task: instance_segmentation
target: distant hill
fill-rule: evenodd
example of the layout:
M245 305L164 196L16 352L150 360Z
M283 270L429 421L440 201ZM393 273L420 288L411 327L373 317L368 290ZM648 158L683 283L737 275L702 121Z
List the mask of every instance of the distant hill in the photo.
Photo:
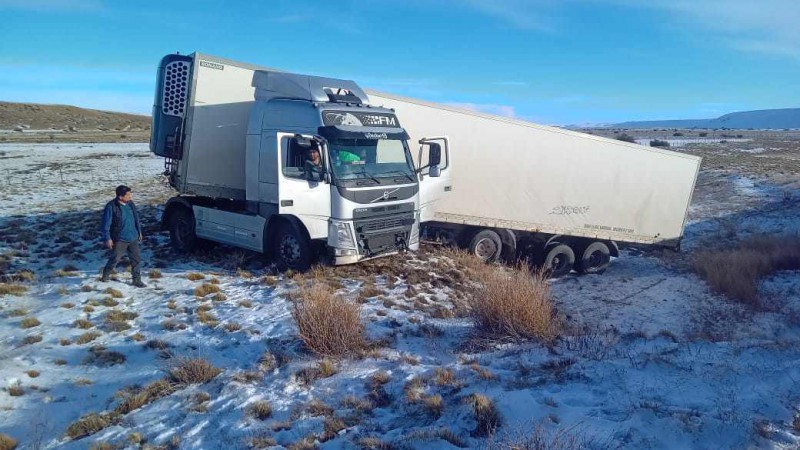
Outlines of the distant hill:
M667 120L653 121L632 121L609 125L615 128L706 128L713 129L717 128L744 129L752 128L757 129L771 129L800 128L800 108L787 108L785 109L774 109L749 111L729 113L714 119Z
M150 117L139 115L81 108L73 106L61 105L50 105L6 102L0 101L0 130L11 130L18 128L37 130L94 130L121 131L139 131L150 130Z

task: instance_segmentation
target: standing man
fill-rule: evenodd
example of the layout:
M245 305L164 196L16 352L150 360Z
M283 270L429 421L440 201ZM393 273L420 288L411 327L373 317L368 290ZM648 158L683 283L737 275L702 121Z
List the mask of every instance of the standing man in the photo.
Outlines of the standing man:
M119 262L123 255L127 252L131 265L131 270L134 287L147 287L141 280L140 265L141 260L140 245L142 238L141 225L137 211L132 199L132 189L122 184L116 188L116 198L106 204L103 215L102 227L104 246L113 251L103 270L101 281L108 281L111 272Z

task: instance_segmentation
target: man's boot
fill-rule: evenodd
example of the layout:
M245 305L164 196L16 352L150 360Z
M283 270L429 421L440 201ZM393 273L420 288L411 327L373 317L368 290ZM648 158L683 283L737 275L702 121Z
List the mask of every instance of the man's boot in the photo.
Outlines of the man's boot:
M101 282L105 282L109 281L110 277L110 274L104 270L100 279Z
M133 281L133 286L141 288L147 287L147 285L145 283L144 284L140 278L135 278Z

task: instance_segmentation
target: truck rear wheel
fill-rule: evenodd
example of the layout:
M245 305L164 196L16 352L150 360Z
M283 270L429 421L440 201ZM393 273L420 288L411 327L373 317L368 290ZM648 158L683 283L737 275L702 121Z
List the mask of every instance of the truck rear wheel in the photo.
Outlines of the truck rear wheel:
M279 223L273 242L273 254L277 263L282 269L286 268L298 271L305 271L310 267L312 256L310 243L303 233L294 226L288 223Z
M170 237L170 241L173 248L181 252L190 253L196 249L198 239L195 232L195 220L192 211L181 206L171 215L169 225Z
M597 241L592 243L584 249L580 257L575 264L575 268L578 273L585 274L599 274L604 272L610 264L610 249L605 243Z
M500 257L502 252L502 241L499 235L495 232L491 230L482 230L474 235L469 244L468 247L469 252L476 256L484 262L492 263L497 261Z
M559 244L551 248L550 248L546 255L543 266L543 270L552 278L558 278L566 275L572 270L575 260L575 255L573 251L568 245L563 244Z

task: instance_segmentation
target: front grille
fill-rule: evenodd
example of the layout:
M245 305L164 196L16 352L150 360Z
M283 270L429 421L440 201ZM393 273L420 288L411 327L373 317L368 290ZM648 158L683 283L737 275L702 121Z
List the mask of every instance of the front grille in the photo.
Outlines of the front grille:
M374 233L379 231L407 226L413 224L413 216L409 217L396 217L389 217L362 222L357 224L356 228L359 233Z

